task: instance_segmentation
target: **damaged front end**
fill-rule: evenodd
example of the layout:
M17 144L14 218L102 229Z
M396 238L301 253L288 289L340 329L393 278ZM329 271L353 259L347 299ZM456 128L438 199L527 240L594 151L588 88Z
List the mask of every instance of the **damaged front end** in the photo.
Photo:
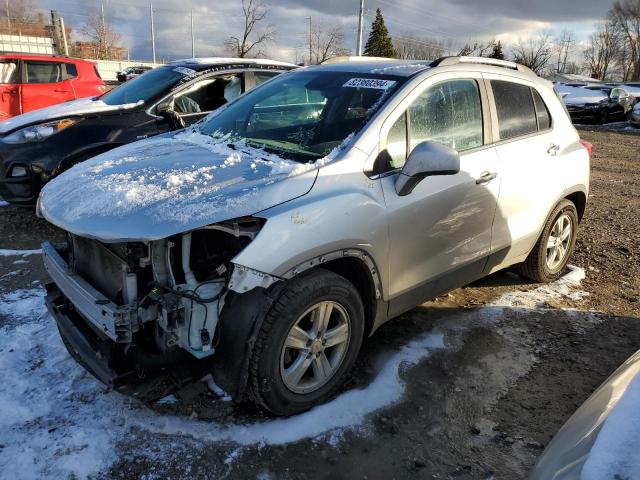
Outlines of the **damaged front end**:
M227 327L225 331L237 331L243 321L238 312L247 308L251 291L265 292L278 278L234 264L231 260L251 242L265 223L261 218L248 217L204 227L187 233L149 242L107 243L70 234L66 246L56 248L49 243L43 245L44 264L54 283L47 285L47 306L56 320L62 337L70 353L96 377L112 388L145 401L153 401L216 370L216 365L231 365L235 373L223 372L223 385L236 397L242 390L240 369L245 352L230 350L229 346L247 344L249 338L229 338L224 348L220 348L225 316L240 325ZM253 327L239 328L246 337L250 337ZM235 306L225 306L230 299ZM246 295L246 301L238 301Z

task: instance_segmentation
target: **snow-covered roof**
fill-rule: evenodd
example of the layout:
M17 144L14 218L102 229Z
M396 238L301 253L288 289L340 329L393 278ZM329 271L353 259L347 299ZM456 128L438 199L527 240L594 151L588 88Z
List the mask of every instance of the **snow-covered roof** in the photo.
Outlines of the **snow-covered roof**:
M340 72L380 74L385 74L404 77L410 77L416 73L430 68L431 61L384 59L380 59L361 57L361 60L354 62L330 63L308 67L310 69L318 69Z
M169 65L195 64L199 65L222 64L230 64L241 63L261 65L268 65L279 66L296 67L296 65L290 63L278 61L263 59L237 58L231 57L203 57L199 58L190 58L180 59L170 62Z

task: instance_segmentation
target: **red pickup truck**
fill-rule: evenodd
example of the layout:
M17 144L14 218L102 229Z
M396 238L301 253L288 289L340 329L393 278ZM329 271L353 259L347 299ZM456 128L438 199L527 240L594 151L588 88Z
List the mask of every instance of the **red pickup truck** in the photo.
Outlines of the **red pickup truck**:
M0 55L0 121L4 120L23 113L55 104L79 98L100 95L105 92L105 85L98 72L94 62L72 58L49 55L23 54L18 53Z

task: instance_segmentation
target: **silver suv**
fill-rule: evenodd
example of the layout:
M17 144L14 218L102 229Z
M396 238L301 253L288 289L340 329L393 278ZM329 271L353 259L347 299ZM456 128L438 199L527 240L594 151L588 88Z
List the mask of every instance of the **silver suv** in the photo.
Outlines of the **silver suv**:
M506 267L516 266L523 276L546 283L561 275L571 254L589 193L590 145L582 143L552 85L518 64L482 59L450 57L433 62L370 61L331 64L297 70L276 77L186 130L142 141L102 154L67 171L45 187L39 201L39 214L69 233L66 246L44 245L44 263L54 283L48 285L47 302L70 352L97 377L117 390L151 401L209 373L236 400L250 398L277 415L290 415L309 408L334 394L352 367L364 339L386 321L434 297Z

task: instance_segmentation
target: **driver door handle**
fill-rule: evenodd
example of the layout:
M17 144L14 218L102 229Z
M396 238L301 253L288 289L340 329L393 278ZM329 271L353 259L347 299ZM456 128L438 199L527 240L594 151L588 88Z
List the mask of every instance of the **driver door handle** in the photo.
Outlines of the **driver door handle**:
M476 180L476 184L480 185L481 184L486 184L498 177L498 173L496 172L490 172L486 171L488 172L483 172L480 177Z

